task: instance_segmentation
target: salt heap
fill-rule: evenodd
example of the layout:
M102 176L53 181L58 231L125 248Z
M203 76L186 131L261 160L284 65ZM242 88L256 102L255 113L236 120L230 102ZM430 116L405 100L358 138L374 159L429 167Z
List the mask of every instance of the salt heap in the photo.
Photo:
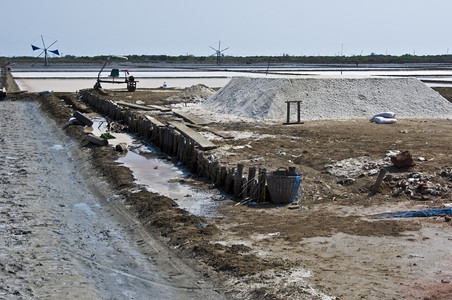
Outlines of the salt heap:
M394 111L398 118L452 118L452 103L443 98L440 94L427 86L416 78L274 78L259 78L240 77L232 79L229 83L203 103L202 107L213 112L237 116L256 120L275 121L286 121L287 101L301 101L301 120L338 119L367 119L382 111ZM296 105L291 105L291 120L296 120Z
M194 85L186 89L180 93L175 95L168 98L166 99L171 100L172 100L180 102L201 102L207 99L215 93L216 92L212 89L202 84L197 84L199 85Z

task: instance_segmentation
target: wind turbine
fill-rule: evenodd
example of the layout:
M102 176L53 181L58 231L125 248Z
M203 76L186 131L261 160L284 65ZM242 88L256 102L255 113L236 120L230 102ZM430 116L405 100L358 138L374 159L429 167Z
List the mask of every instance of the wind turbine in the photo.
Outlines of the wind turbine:
M48 52L52 53L56 55L60 56L58 49L52 50L50 50L48 49L58 42L56 40L48 46L45 44L43 36L41 34L42 47L39 47L32 44L31 45L33 51L39 50L43 50L42 51L36 58L40 57L43 53L44 55L44 65L47 66L48 66L48 60L49 56Z
M228 47L221 49L221 41L219 41L218 49L216 49L211 46L209 46L211 49L215 51L215 53L209 56L213 56L216 55L217 57L217 65L220 65L221 63L221 57L225 55L221 52L223 52L230 48Z

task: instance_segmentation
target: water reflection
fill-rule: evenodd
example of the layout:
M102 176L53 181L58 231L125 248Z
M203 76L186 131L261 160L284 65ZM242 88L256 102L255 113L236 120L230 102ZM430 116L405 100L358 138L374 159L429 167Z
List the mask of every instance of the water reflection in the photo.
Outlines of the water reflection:
M116 138L109 140L110 145L115 146L120 143L127 143L129 151L125 152L118 160L118 162L129 168L133 173L136 183L145 186L147 190L163 195L175 200L181 208L186 210L192 214L207 217L213 217L218 215L216 208L220 201L225 199L224 195L216 190L205 190L196 188L188 183L188 178L191 174L185 167L175 165L162 153L156 148L151 146L145 145L140 141L135 139L133 135L125 133L110 133ZM86 130L97 136L105 132L107 123L102 119L93 119L94 125Z

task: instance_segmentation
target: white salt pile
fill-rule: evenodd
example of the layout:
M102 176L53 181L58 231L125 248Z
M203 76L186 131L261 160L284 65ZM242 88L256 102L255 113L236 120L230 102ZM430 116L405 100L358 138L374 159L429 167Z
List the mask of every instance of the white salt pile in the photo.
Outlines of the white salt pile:
M215 90L212 89L202 84L197 84L199 85L194 85L186 89L180 93L175 95L168 98L168 100L173 100L181 102L201 102L207 99L215 93Z
M413 78L299 78L295 79L283 78L233 78L228 84L204 102L202 108L218 113L249 119L271 121L286 121L287 101L301 101L301 120L342 119L367 119L378 113L385 111L395 112L398 118L452 118L452 104L436 92L417 79ZM291 121L296 120L296 104L291 105Z

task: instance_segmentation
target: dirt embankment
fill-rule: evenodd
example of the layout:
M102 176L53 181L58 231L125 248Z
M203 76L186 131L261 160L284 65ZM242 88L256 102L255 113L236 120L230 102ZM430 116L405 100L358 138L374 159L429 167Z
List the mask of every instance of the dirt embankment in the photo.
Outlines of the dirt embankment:
M19 88L9 70L8 66L3 66L2 68L1 77L0 88L4 87L5 88L7 93L10 92L16 92L20 91L20 88Z

